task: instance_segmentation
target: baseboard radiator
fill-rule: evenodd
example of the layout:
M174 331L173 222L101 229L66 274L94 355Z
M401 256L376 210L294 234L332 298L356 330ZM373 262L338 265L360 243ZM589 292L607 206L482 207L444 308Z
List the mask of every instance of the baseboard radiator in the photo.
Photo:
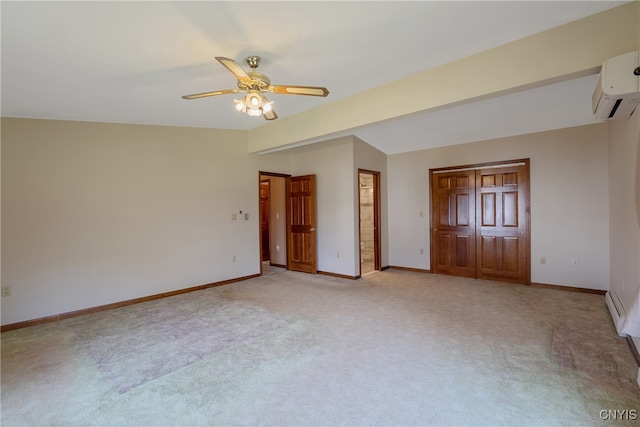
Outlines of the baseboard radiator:
M630 337L626 334L621 332L624 321L626 316L626 312L620 300L615 291L611 290L605 294L605 300L608 307L617 332L621 337L625 337L627 340L638 365L640 366L640 355L638 351L640 347L638 343L639 338ZM640 387L640 368L639 366L637 379L638 386Z
M617 332L622 336L626 337L626 334L623 334L620 332L625 319L626 313L619 298L616 293L612 289L605 294L605 300L608 307L614 324Z

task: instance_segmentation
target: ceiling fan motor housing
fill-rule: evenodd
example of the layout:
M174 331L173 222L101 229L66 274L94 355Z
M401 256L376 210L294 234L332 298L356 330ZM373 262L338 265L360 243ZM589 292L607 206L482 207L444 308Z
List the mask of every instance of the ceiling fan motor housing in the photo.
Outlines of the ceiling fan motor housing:
M247 73L252 80L252 82L246 82L238 80L238 87L243 90L249 90L267 91L270 85L270 79L265 75L254 70Z
M256 69L259 65L261 58L258 56L250 56L245 60L252 69Z

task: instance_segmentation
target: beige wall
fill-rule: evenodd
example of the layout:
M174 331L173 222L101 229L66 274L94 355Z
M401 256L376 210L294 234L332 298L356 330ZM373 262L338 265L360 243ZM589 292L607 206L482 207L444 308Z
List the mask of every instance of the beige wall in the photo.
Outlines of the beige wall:
M428 171L433 168L524 158L531 158L531 241L532 269L531 278L533 282L598 289L608 289L609 251L609 233L607 123L513 137L389 156L389 229L391 265L425 269L430 269L429 224L429 198ZM572 258L579 258L579 267L571 267ZM547 257L546 265L539 264L539 257Z
M2 325L258 273L260 268L258 230L258 170L288 169L289 163L281 157L248 155L246 132L202 129L2 118L2 284L12 286L12 296L2 298ZM241 210L250 214L250 221L231 221L231 214Z
M318 190L318 270L351 276L358 275L356 214L357 167L379 170L383 173L383 204L386 197L386 156L351 136L285 152L266 155L247 154L246 132L204 129L2 118L2 284L12 286L13 295L2 299L2 324L14 323L259 273L260 265L257 171L265 171L296 175L316 173ZM278 212L283 224L272 245L283 243L274 263L286 264L286 245L283 234L285 214ZM284 179L271 179L275 189L273 207L284 206ZM249 221L232 220L232 214L249 213ZM388 257L386 240L383 236L383 257Z
M349 136L290 150L292 162L292 175L316 174L317 206L317 269L322 271L352 276L357 275L355 267L356 263L354 246L357 236L357 231L354 227L354 219L357 212L354 205L353 138Z

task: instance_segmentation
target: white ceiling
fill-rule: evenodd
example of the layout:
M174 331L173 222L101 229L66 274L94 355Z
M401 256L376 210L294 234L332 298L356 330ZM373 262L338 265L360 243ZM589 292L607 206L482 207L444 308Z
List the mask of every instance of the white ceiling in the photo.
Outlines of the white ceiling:
M213 58L218 55L236 59L242 66L247 55L259 55L263 58L259 71L269 76L273 84L326 86L331 94L326 98L271 94L279 118L286 117L354 94L625 3L608 1L419 1L401 2L365 1L275 2L271 1L71 2L1 2L1 116L251 130L266 122L234 111L233 94L196 100L182 100L182 95L235 87L235 78ZM434 147L594 123L589 107L597 76L591 76L434 112L420 114L348 131L389 154Z

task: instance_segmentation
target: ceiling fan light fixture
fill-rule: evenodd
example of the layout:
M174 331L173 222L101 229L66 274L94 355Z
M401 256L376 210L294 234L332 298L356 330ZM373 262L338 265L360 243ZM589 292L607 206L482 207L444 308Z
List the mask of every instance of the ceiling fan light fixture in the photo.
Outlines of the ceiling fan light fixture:
M261 109L259 108L248 108L246 112L249 116L257 117L262 115L263 114Z
M262 100L259 94L250 94L248 97L248 104L249 104L254 108L259 106L262 104Z
M240 112L243 112L250 116L260 116L273 110L273 101L268 101L262 94L255 92L250 92L241 99L234 99L235 105L235 109Z

